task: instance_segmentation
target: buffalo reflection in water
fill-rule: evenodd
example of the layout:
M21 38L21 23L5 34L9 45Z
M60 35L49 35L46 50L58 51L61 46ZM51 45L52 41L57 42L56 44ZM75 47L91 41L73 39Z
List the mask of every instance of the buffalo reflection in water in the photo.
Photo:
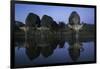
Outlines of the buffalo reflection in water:
M84 51L84 49L82 43L78 41L70 43L68 43L69 45L68 51L70 56L73 61L77 61L80 56L80 52L83 51Z
M33 60L40 56L40 53L43 57L47 58L53 54L55 49L56 49L58 45L59 48L64 48L65 42L67 42L69 46L69 48L67 49L69 53L70 58L71 56L72 61L77 61L80 56L81 52L84 51L83 45L82 42L86 42L91 41L94 39L92 38L86 38L88 37L84 38L81 38L81 36L79 36L79 40L78 38L77 40L73 32L71 34L69 37L63 36L55 36L55 34L49 34L49 32L45 33L44 32L40 33L31 34L35 36L30 37L29 35L25 36L28 38L22 39L26 41L23 41L25 45L23 46L27 49L25 50L26 54L30 60ZM22 42L16 41L18 44L18 42L20 43Z
M40 35L40 38L39 36L36 38L37 35L31 39L28 38L28 40L27 38L25 44L26 42L25 46L26 44L25 48L26 46L26 53L30 60L32 60L38 57L38 55L39 57L41 53L42 55L43 56L46 58L52 55L54 50L55 49L56 49L58 43L56 39L50 38L52 39L47 39L47 37L46 36L42 36L42 39ZM37 39L38 37L39 39L40 40ZM42 33L42 35L43 35L43 34Z

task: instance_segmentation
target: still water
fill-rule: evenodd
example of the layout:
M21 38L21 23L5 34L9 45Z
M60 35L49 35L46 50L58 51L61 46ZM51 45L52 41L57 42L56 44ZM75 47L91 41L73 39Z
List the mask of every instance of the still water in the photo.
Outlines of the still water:
M95 61L95 46L94 35L88 34L87 36L85 35L80 34L78 38L75 37L75 33L72 32L72 34L68 34L67 32L67 34L63 32L63 34L58 32L59 33L51 33L48 31L45 32L41 31L43 32L38 32L32 33L28 32L26 37L21 38L23 37L17 37L15 41L15 66L17 66L17 67L26 65L27 66L32 66L43 65L50 64L67 63L84 62L91 61Z
M48 64L63 63L70 63L75 62L94 61L94 47L95 49L94 44L94 42L93 41L81 42L77 42L76 40L76 42L72 44L72 43L70 44L69 42L65 41L64 42L56 44L55 44L52 46L48 46L50 47L46 46L42 47L41 46L37 47L25 48L27 47L20 47L20 48L18 47L25 44L26 43L18 44L16 45L20 45L15 47L15 66L30 65L34 65L32 66L39 65ZM53 47L55 45L57 46Z

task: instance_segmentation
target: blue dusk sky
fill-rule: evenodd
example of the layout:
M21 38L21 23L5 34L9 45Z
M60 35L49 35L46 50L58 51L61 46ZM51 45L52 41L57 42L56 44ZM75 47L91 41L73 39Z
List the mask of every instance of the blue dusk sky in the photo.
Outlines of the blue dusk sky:
M25 20L27 16L30 12L37 14L40 18L41 19L43 15L47 15L52 17L57 23L60 21L62 21L66 23L67 24L68 23L68 19L70 15L72 12L72 11L76 11L80 16L81 20L81 22L84 22L90 24L94 24L94 21L95 17L94 19L95 12L94 8L90 8L76 7L71 7L67 6L69 7L65 6L53 6L41 5L27 4L15 4L15 19L16 21L20 21L24 23L25 23Z

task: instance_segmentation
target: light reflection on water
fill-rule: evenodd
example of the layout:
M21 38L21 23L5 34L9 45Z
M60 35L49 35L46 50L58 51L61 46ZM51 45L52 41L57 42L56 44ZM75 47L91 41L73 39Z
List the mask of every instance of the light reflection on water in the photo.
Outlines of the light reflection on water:
M94 55L95 53L94 48L95 50L94 37L94 33L92 36L91 33L80 33L77 39L75 36L75 32L70 32L70 34L66 33L62 32L59 33L59 32L54 33L53 31L51 34L51 31L33 31L32 34L29 30L29 33L28 31L26 37L21 37L17 36L14 45L15 43L15 66L19 66L28 65L26 66L30 65L33 66L39 65L52 64L61 63L59 64L64 63L71 63L80 62L95 61ZM85 35L86 34L88 35Z
M63 47L61 49L60 46L61 45L57 44L57 47L51 51L54 51L52 53L48 53L47 55L48 55L46 58L45 54L44 56L42 51L42 53L40 52L36 54L38 55L34 54L33 52L33 57L34 55L37 56L32 58L34 59L27 57L30 56L26 54L26 50L28 49L24 48L21 48L15 47L15 65L32 65L30 64L35 65L47 64L62 63L69 63L74 62L89 61L94 61L94 42L92 41L88 42L84 42L82 43L82 47L84 50L83 51L73 48L69 48L72 46L67 42L65 42ZM38 51L34 52L36 53ZM32 54L30 51L31 55L32 55ZM50 54L49 56L48 54Z

